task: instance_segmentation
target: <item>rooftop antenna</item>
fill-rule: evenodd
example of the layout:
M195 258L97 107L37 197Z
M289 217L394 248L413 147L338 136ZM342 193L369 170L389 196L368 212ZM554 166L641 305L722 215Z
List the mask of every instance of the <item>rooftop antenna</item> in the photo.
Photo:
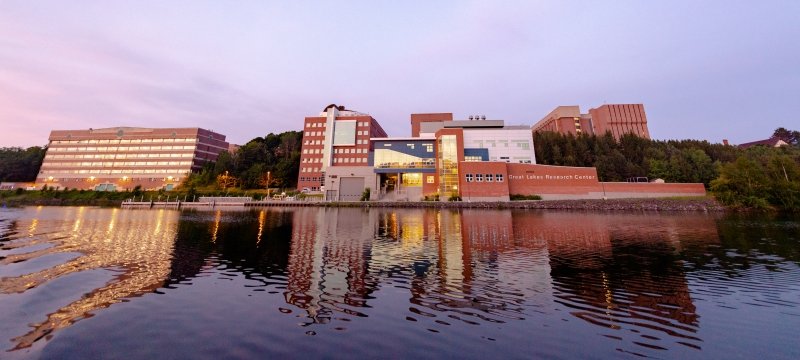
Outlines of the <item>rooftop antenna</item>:
M486 116L485 115L481 115L481 120L486 120Z
M473 117L475 116L471 115L467 118L471 121L475 118Z

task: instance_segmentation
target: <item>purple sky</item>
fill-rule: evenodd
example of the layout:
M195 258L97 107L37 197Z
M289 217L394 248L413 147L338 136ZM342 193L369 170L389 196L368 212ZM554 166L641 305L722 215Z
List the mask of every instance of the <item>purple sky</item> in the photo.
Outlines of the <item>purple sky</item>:
M3 0L0 4L0 146L46 145L49 130L133 126L156 127L204 127L227 135L230 142L239 143L272 132L301 129L303 116L315 115L331 102L373 115L393 137L410 135L409 114L420 112L453 112L458 119L479 113L515 124L533 124L557 105L580 105L583 111L607 103L645 103L651 135L658 139L692 138L739 143L768 137L777 126L800 130L800 120L793 115L800 100L800 1L525 1L268 2L264 1L55 1Z

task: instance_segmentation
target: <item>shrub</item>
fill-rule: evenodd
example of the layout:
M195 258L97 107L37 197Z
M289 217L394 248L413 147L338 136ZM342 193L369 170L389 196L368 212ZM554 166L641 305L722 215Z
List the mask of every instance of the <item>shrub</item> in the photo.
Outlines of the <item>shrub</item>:
M370 196L371 190L368 186L367 189L366 187L362 193L362 195L360 201L368 201L370 200Z
M514 201L525 200L542 200L542 197L539 195L529 195L515 194L511 194L510 196L510 200Z
M459 195L455 194L451 194L448 199L448 201L462 201L462 199Z

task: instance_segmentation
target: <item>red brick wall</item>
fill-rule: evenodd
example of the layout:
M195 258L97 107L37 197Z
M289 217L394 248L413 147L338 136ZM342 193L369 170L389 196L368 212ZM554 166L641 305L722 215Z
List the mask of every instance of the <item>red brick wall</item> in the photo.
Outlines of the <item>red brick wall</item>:
M633 193L686 193L687 196L692 195L702 196L706 194L704 185L700 183L634 183L612 182L608 182L602 184L606 192Z
M462 199L467 200L473 197L505 197L509 195L509 189L507 167L508 164L504 162L461 162L460 167L459 186ZM466 182L466 174L473 174L473 182ZM504 182L496 182L496 174L502 174ZM477 174L483 174L483 181L479 182L475 181ZM486 181L486 174L491 174L494 181L490 182Z
M453 113L425 113L423 114L411 114L411 121L412 137L419 137L420 129L420 124L424 122L453 121Z
M531 164L508 164L508 179L509 193L526 195L537 194L585 194L602 190L598 181L596 169L587 167L568 167Z

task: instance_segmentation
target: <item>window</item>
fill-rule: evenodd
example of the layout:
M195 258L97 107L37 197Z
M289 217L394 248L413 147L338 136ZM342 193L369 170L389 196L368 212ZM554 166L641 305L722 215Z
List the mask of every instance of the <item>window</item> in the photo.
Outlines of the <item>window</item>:
M493 182L493 175L491 174L487 174L485 175L486 177L486 182Z
M433 184L434 182L434 176L427 176L427 183L429 184Z
M473 175L471 173L467 173L465 176L466 178L466 182L468 182L468 183L473 181Z
M503 174L497 174L495 175L497 182L502 182L504 181Z
M424 145L425 147L427 152L433 152L433 144L426 144Z
M483 174L476 174L475 177L476 178L476 182L483 182Z

